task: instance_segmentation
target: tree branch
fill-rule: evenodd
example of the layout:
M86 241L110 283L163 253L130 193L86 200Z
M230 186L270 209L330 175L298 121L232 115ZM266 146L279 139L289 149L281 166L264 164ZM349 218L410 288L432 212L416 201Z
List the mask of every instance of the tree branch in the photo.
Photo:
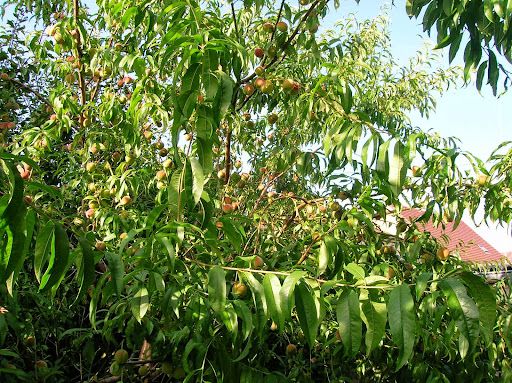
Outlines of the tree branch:
M41 94L40 93L29 86L15 79L11 78L7 80L28 92L33 94L41 101L47 105L53 108L53 107L49 100L46 98Z
M78 72L79 86L81 96L81 100L82 110L79 117L80 127L83 128L84 124L84 112L83 108L86 103L86 91L85 78L83 70L83 65L82 60L83 54L81 42L80 28L78 27L79 23L79 0L73 0L73 14L75 25L76 36L74 36L76 40L77 57L79 64Z
M232 0L231 4L231 8L232 16L234 22L235 30L236 35L238 40L240 39L239 30L238 28L236 15L235 12L234 3Z
M290 36L283 45L281 49L283 51L285 51L299 32L303 23L307 20L315 8L320 2L325 1L325 6L329 0L316 0L312 4L308 10L304 15ZM252 73L252 74L248 76L241 80L242 84L246 83L250 81L256 77L256 73ZM265 68L267 69L274 64L277 60L279 56L275 56Z

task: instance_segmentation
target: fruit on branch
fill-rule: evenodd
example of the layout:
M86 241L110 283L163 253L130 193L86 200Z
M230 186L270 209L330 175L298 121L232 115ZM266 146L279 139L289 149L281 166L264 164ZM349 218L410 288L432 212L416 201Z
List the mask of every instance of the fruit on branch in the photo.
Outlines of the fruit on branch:
M243 93L248 96L250 96L255 92L255 88L254 86L250 84L246 84L243 88Z
M93 144L89 147L89 152L94 155L98 153L99 150L97 145L95 143Z
M319 24L313 24L308 28L310 29L308 29L311 34L313 34L317 32L319 28Z
M437 258L441 261L445 261L449 258L450 254L450 252L446 247L440 246L442 247L438 248L437 253L436 252Z
M65 77L65 81L69 84L73 84L75 81L75 77L73 73L68 73Z
M131 197L128 195L126 195L121 198L120 203L121 206L125 206L131 203L132 201Z
M5 80L10 80L10 76L7 73L3 72L1 73L0 74L0 79Z
M225 213L231 213L234 209L232 204L228 203L224 203L222 206L222 211Z
M90 209L86 210L85 215L87 219L89 219L93 218L93 217L95 213L95 209L93 208L88 208Z
M268 123L272 125L276 123L278 119L278 115L275 113L270 113L272 114L268 115L267 119Z
M97 241L95 245L95 249L99 251L105 251L106 247L106 243L103 241Z
M266 22L262 25L262 29L266 32L268 33L272 33L274 30L274 24L270 22Z
M271 332L272 331L276 331L278 328L277 324L273 321L270 327Z
M168 152L169 151L165 148L161 148L163 149L160 149L159 154L162 158L163 157L167 156Z
M485 186L488 182L490 177L484 174L479 174L476 181L477 185L481 187Z
M421 168L418 166L413 166L411 169L413 177L420 177L421 175Z
M254 86L259 89L261 90L266 84L266 80L260 77L258 77L254 82Z
M243 114L243 118L245 121L249 121L251 118L251 114L249 113L245 113Z
M242 162L240 160L236 160L238 161L235 161L234 165L237 169L241 167L242 166Z
M258 269L262 268L264 264L264 260L259 256L256 256L253 261L253 263L252 265L254 269Z
M247 294L248 289L246 285L241 282L235 282L233 285L232 290L232 294L236 297L240 298L244 298Z
M254 55L259 58L262 58L264 55L264 50L262 48L258 47L254 49Z
M217 174L217 177L220 179L224 179L226 176L226 169L220 169Z
M54 39L56 44L62 44L64 43L64 39L60 31L56 30L54 34L53 33L53 37Z
M286 22L281 21L279 22L278 22L276 26L279 31L282 32L286 32L288 28L288 26Z
M283 81L281 85L283 91L288 92L292 92L294 88L295 82L293 79L290 79L288 78L284 80Z
M197 102L199 103L203 103L204 101L204 96L201 94L200 93L197 97Z
M116 162L120 161L121 157L121 153L117 151L114 151L112 154L112 158L114 162Z
M332 202L330 205L331 212L332 211L334 212L340 210L341 208L340 204L337 202Z
M15 123L11 121L6 121L8 122L0 122L0 130L6 130L13 129L15 127Z
M93 172L96 168L97 165L96 162L87 162L85 166L86 171L89 173Z
M162 164L165 169L169 169L170 168L173 166L173 162L172 159L167 159L162 163L164 164Z
M149 366L145 365L143 365L139 367L138 371L138 375L142 377L148 374L149 372Z
M164 179L165 177L166 179L166 172L164 170L160 170L156 172L156 179L159 180L159 181Z
M297 352L297 346L295 344L291 344L291 343L286 346L286 355L290 357L296 354Z
M39 370L40 369L44 369L48 368L48 365L46 361L42 360L37 360L35 363L35 368Z
M277 52L278 52L276 47L274 46L270 46L267 52L267 53L270 58L274 58L277 54Z
M145 130L144 129L143 134L146 140L148 140L148 141L152 139L153 135L153 133L149 130Z
M265 68L262 66L257 66L254 71L256 75L262 77L265 73Z
M128 353L127 351L123 349L120 349L115 352L114 357L115 362L119 364L123 364L127 362L129 357Z
M125 84L129 84L133 82L133 78L129 76L124 76L123 79L123 83Z
M269 94L273 92L274 90L274 85L272 81L268 80L266 80L264 84L261 87L261 91L266 94Z

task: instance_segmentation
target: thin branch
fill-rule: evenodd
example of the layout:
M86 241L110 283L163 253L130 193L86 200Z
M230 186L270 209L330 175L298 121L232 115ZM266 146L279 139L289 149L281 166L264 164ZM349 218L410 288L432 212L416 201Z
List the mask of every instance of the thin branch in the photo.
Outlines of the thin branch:
M281 2L281 3L276 21L274 25L274 30L273 28L272 34L270 38L269 43L272 43L274 37L276 32L278 22L279 22L281 17L284 6L285 1L283 0Z
M198 260L186 257L182 257L187 261L198 265L204 267L211 268L215 267L219 267L225 270L240 272L245 272L259 274L271 274L283 276L287 277L291 275L292 273L277 271L235 267L209 264ZM349 283L341 283L339 282L332 285L338 287L348 287L370 289L390 289L396 286L390 285L357 285ZM333 281L324 280L319 278L305 277L305 278L316 282L322 284Z
M231 5L231 10L234 23L235 28L235 32L238 40L240 39L240 36L237 21L236 15L235 12L234 3L232 0Z
M78 71L79 85L81 96L81 100L82 110L79 117L80 127L83 128L84 124L84 113L83 108L86 103L86 91L85 78L83 70L83 64L82 60L83 54L81 43L81 38L79 24L79 0L73 0L73 14L75 25L76 37L75 35L76 43L77 57L80 67L79 65Z
M230 176L231 168L231 143L232 131L229 123L226 123L226 134L225 155L225 173L224 184L228 184Z
M37 91L32 88L29 86L15 79L9 77L8 81L10 81L14 84L23 89L33 94L41 101L47 105L53 108L52 103L51 105L50 101Z
M311 6L301 19L294 30L290 36L283 45L281 49L284 52L292 42L299 32L301 28L303 23L307 20L317 5L324 0L316 0ZM242 84L246 83L250 81L256 77L256 73L252 73L240 81ZM276 55L269 64L264 68L267 69L274 64L278 60ZM325 6L329 0L325 0Z

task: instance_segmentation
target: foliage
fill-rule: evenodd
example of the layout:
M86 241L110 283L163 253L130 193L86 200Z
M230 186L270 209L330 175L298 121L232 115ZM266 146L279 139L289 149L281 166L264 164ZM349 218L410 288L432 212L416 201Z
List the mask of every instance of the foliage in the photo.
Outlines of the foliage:
M2 313L0 317L0 376L19 381L105 381L118 375L125 381L328 381L447 381L466 378L487 381L506 380L510 375L510 312L507 280L491 287L454 253L447 260L437 256L441 244L398 215L403 208L418 207L437 223L461 219L465 210L474 215L484 200L486 217L503 222L511 221L510 178L504 174L511 155L497 151L488 164L461 150L453 139L444 139L411 126L407 114L415 109L426 115L435 107L434 97L456 81L459 72L454 69L430 71L431 52L420 52L406 67L398 67L391 57L385 18L362 22L341 20L334 30L317 33L318 26L329 11L324 0L301 1L299 7L250 0L228 7L215 2L125 1L98 1L96 11L76 2L15 1L15 17L2 32L1 72L0 271ZM471 163L471 172L460 168L463 159ZM396 232L384 231L385 222L394 224Z
M479 91L485 78L496 96L500 74L504 75L503 85L506 90L511 80L509 64L498 61L498 57L503 56L510 64L512 60L512 34L509 28L512 18L512 2L505 0L480 0L476 1L456 0L437 1L433 0L406 0L408 16L418 18L423 11L423 29L430 32L435 24L437 33L437 48L449 47L449 58L450 62L454 59L462 43L466 44L464 49L463 56L465 67L464 73L467 81L473 70L477 70L476 77L476 86Z

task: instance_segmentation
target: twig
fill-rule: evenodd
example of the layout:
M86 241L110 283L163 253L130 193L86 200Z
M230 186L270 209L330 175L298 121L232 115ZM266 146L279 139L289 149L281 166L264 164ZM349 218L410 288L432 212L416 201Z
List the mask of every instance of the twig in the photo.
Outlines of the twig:
M229 123L227 123L226 132L225 156L225 173L224 184L228 184L230 176L231 166L231 143L232 131Z
M86 103L86 90L85 79L83 69L83 64L82 60L83 54L81 43L81 38L79 24L79 0L73 0L73 15L75 23L76 39L77 58L80 66L79 65L78 71L79 85L81 96L81 100L82 110L79 117L80 127L83 128L84 124L84 112L83 108Z
M318 242L326 235L330 233L335 230L339 223L339 221L338 221L326 232L317 238L313 240L311 244L307 247L301 256L301 257L297 263L297 265L299 265L303 263L308 257L311 250L314 245Z
M281 3L276 21L275 20L274 28L272 32L272 34L270 38L269 43L273 43L272 42L276 32L278 22L279 22L281 17L284 6L285 1L283 0L281 2Z
M234 23L235 28L235 32L238 40L240 39L239 30L238 28L236 15L235 12L234 3L232 0L231 5L231 10Z
M304 15L290 36L283 45L281 49L283 51L285 51L299 32L302 25L307 19L313 11L316 6L323 0L316 0ZM256 77L256 73L252 73L240 81L242 84L246 83L250 81ZM267 69L274 64L278 60L276 55L270 62L269 64L264 67ZM325 5L326 5L329 0L325 0Z
M293 273L277 271L266 270L247 268L241 268L228 266L218 265L209 264L198 260L186 257L181 257L189 262L194 263L200 266L210 268L219 267L225 270L240 272L244 272L260 274L271 274L283 276L287 277ZM390 289L394 287L393 285L356 285L348 283L342 283L338 282L333 285L339 287L348 287L370 289ZM318 278L306 277L304 278L315 281L320 284L323 284L331 281L326 280Z
M53 108L53 107L49 100L47 99L41 94L40 93L29 86L15 79L11 78L9 78L9 82L10 81L19 87L33 94L41 101L47 105Z

